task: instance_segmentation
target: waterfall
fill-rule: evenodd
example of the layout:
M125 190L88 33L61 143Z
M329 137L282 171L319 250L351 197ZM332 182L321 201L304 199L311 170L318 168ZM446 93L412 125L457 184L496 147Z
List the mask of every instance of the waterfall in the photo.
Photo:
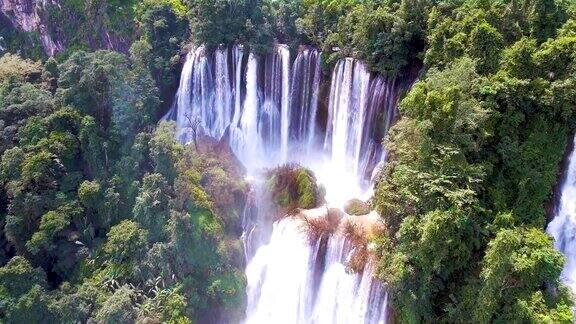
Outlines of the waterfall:
M187 122L193 124L199 121L202 127L202 131L214 137L217 130L215 127L216 114L213 106L214 102L214 92L215 86L210 64L206 55L204 47L199 47L196 52L194 64L192 71L192 102L190 111L185 112L186 116Z
M381 143L395 117L396 107L400 87L396 86L394 81L389 81L384 77L371 74L361 61L348 58L339 61L336 65L332 74L326 130L324 137L324 150L329 154L327 166L319 170L318 178L327 186L327 200L337 202L344 202L355 197L365 198L371 194L370 186L373 172L377 171L385 158ZM339 175L336 179L333 174Z
M555 247L565 255L567 259L562 272L561 277L562 281L576 294L576 199L573 198L576 197L576 162L575 151L573 151L569 158L567 174L561 189L561 195L555 218L549 223L547 231L554 239L555 243ZM576 144L576 137L573 142Z
M313 323L386 323L386 317L387 297L382 284L372 278L374 271L374 263L368 263L361 274L349 273L346 268L346 264L354 248L351 242L342 234L331 235L329 240L325 260L326 265L323 274L318 295L318 300L313 312Z
M314 278L315 249L311 247L306 236L302 231L299 223L291 219L287 218L275 223L269 243L260 247L247 267L246 272L248 284L247 289L248 304L247 311L247 323L309 323L309 314L313 299L312 282Z
M303 146L304 151L308 153L312 151L316 136L316 123L318 104L319 89L322 75L320 60L320 54L316 49L304 48L297 56L295 60L291 78L290 101L290 115L288 120L292 124L290 137L296 142Z
M371 84L368 111L365 116L364 124L369 124L378 118L379 113L384 112L383 117L383 123L381 128L375 127L366 127L367 133L363 138L361 144L361 151L365 153L360 168L361 176L365 178L370 179L370 183L372 183L378 171L386 160L387 153L384 148L373 140L375 138L384 138L388 132L393 122L396 118L396 106L398 99L398 91L396 91L396 83L394 80L390 82L383 76L377 76Z
M226 129L231 123L232 114L233 114L231 102L232 96L231 85L228 66L228 52L226 48L219 48L215 53L215 99L214 103L215 115L215 124L211 133L214 137L219 138L223 135Z
M257 55L245 50L241 45L220 47L211 53L201 45L187 55L173 109L165 118L176 118L179 140L190 143L194 134L191 125L199 124L201 133L227 141L239 159L246 167L253 187L243 218L243 239L246 259L247 295L246 323L385 323L388 296L384 286L374 278L374 264L370 260L359 274L348 271L347 264L354 250L353 244L341 230L312 240L305 232L303 218L291 217L276 221L266 206L271 202L264 201L265 179L260 179L258 170L290 161L295 161L313 170L319 182L325 186L327 204L315 212L317 217L327 217L328 208L341 208L349 198L367 198L371 175L385 160L386 153L380 143L395 119L398 95L402 88L393 81L370 72L363 62L349 58L340 60L332 71L328 107L322 106L321 90L322 78L321 53L311 47L300 47L292 62L289 47L279 44L268 55Z
M248 164L253 163L258 163L257 159L260 155L260 141L258 131L258 106L259 102L257 85L258 83L258 61L255 55L249 54L246 76L246 97L243 104L243 112L240 119L239 126L240 130L237 134L237 138L234 142L233 148L241 160Z
M379 140L386 134L394 117L397 99L394 82L389 82L382 76L373 77L362 62L351 59L345 59L338 62L332 76L332 82L324 147L328 151L330 151L333 164L361 179L367 178L378 161L382 158ZM384 125L377 125L380 120L384 121Z
M278 47L278 53L281 60L281 86L282 90L281 101L281 155L280 157L282 161L286 161L288 154L288 136L290 124L289 115L289 102L290 98L289 96L290 82L289 77L290 79L290 53L288 47L284 45Z
M270 161L279 162L285 161L288 153L288 135L289 121L287 117L288 112L289 94L289 79L290 55L288 47L284 45L278 45L272 53L266 56L264 63L264 83L263 88L264 100L260 109L259 126L261 140L268 155L267 157Z
M234 96L234 109L233 118L231 124L232 127L237 127L239 123L240 118L242 109L241 104L242 73L243 46L239 45L235 45L233 51L233 63L234 61L233 70L234 76L235 76L233 85L234 89L233 98Z
M374 264L369 262L362 273L352 273L347 270L347 263L354 251L354 245L343 232L332 233L325 241L323 236L311 241L305 231L305 222L297 218L285 218L274 224L269 243L260 247L249 263L246 271L248 282L247 294L248 302L246 323L386 323L387 295L383 285L372 277L374 273Z
M184 142L188 142L189 140L186 135L187 129L187 112L191 106L192 77L192 73L195 61L198 54L196 50L188 54L182 72L179 87L176 96L176 108L181 107L180 109L177 109L177 117L178 137Z
M179 138L184 142L191 142L195 125L199 124L199 128L203 133L220 139L230 122L232 112L230 104L232 93L231 94L227 53L225 49L220 49L215 52L216 67L213 71L204 46L200 46L188 54L182 72L179 88L176 97L175 105Z

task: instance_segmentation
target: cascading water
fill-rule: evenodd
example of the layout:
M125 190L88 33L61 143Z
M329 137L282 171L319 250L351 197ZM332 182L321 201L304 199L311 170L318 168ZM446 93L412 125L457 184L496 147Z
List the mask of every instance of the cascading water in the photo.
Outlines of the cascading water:
M234 128L238 126L242 110L241 102L242 94L241 96L242 82L242 69L243 51L243 47L240 45L235 45L232 52L233 58L233 64L234 82L233 86L234 92L233 91L234 103L234 109L233 118L230 127Z
M312 152L315 143L316 135L316 119L317 115L319 91L322 74L320 60L320 54L316 49L304 48L295 59L291 78L290 101L290 112L287 116L287 124L293 124L289 135L293 143L297 143L306 153Z
M365 155L358 169L362 172L360 176L372 180L372 172L379 169L379 164L383 163L386 159L386 153L381 145L373 140L376 138L384 138L396 117L396 105L398 98L398 91L394 89L396 86L394 81L390 82L383 76L377 76L370 86L370 95L367 112L364 115L364 119L363 124L372 126L364 127L366 133L362 136L361 151ZM374 125L374 121L378 120L379 116L383 112L383 118L384 122L380 128ZM380 106L384 103L384 107Z
M283 161L287 160L289 139L288 140L290 123L289 116L289 104L290 96L289 98L290 81L289 77L290 63L290 55L288 47L284 45L278 47L278 56L280 57L281 65L281 131L281 146L280 157Z
M374 271L372 262L367 264L362 274L352 274L348 273L345 266L354 248L351 242L343 235L334 235L328 242L326 254L326 265L319 291L318 300L313 313L313 322L318 323L384 323L386 314L385 309L387 301L387 295L381 283L372 279Z
M247 267L246 272L248 284L247 291L248 300L247 315L247 323L309 323L311 307L313 303L313 290L311 289L315 274L314 267L317 249L310 245L298 223L288 218L275 223L269 243L259 248Z
M267 244L262 245L250 260L246 271L248 282L247 292L248 302L246 323L387 323L387 294L382 283L373 279L374 269L373 260L369 260L361 273L353 273L346 267L358 247L345 232L350 216L344 219L336 232L311 239L305 229L308 223L303 219L325 217L326 207L321 207L314 210L309 210L304 213L305 218L291 217L282 219L273 225L272 236Z
M362 140L364 124L364 116L368 94L370 76L363 63L350 59L345 59L338 62L332 76L332 86L331 90L327 134L326 132L325 148L331 151L332 162L336 167L358 175L358 167L360 159L360 149Z
M553 220L548 224L547 232L555 239L555 247L565 255L567 260L561 275L562 281L576 294L576 198L576 169L576 151L573 151L570 156L565 180L561 189L561 195L559 205L557 209L557 214ZM576 144L576 137L573 142Z
M239 127L239 131L234 133L233 142L233 147L241 160L246 164L251 165L257 164L260 159L260 148L261 142L259 137L258 118L259 98L257 84L258 86L258 61L255 55L249 54L246 76L246 97L243 106L243 112L240 118Z
M313 48L302 47L291 62L288 46L278 45L269 55L261 56L246 52L239 44L229 49L221 48L210 54L201 46L190 53L184 65L173 112L166 116L176 116L180 139L185 142L192 141L191 123L198 121L204 134L220 139L228 140L233 150L247 168L249 175L255 175L259 169L293 161L310 168L327 190L327 205L315 211L315 217L327 217L329 207L340 207L350 198L363 197L372 171L385 158L380 143L394 119L399 87L385 78L371 74L362 62L351 59L340 60L333 71L326 119L322 121L320 115L321 54ZM266 215L265 203L256 199L258 206L247 211L244 220L248 288L247 323L383 323L386 319L387 295L383 286L373 278L373 264L369 261L359 274L346 271L354 247L342 230L312 240L304 233L302 219L293 216L274 223Z
M196 50L188 54L182 72L180 83L177 94L176 93L175 107L191 107L192 85L192 77L194 65L198 54ZM187 136L187 118L188 109L176 109L176 117L179 139L184 142L188 142L189 140ZM168 115L174 115L174 113L168 113Z
M212 133L214 137L218 138L222 136L227 128L231 123L233 115L232 104L231 106L232 95L228 64L228 51L221 48L215 51L215 101L214 99L215 122Z
M367 198L371 192L367 188L371 184L372 172L376 170L385 158L381 143L395 117L396 105L400 88L382 76L376 76L370 73L362 62L348 58L338 61L332 75L332 80L329 100L328 115L324 140L324 150L329 153L328 160L323 167L315 170L320 181L328 188L341 188L341 190L327 190L326 200L340 204L352 198ZM340 177L333 177L336 173Z

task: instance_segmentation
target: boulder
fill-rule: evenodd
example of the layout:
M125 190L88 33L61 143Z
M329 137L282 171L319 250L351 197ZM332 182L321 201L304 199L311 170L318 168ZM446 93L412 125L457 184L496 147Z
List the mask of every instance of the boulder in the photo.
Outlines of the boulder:
M272 202L281 210L287 212L294 211L297 209L312 209L321 206L324 201L324 191L322 187L317 184L316 179L313 172L296 164L287 164L268 171L266 175L268 179L266 183L268 193L270 194Z
M344 210L347 214L355 216L366 215L370 213L371 212L371 208L368 203L365 202L359 199L351 199L345 204L344 209Z

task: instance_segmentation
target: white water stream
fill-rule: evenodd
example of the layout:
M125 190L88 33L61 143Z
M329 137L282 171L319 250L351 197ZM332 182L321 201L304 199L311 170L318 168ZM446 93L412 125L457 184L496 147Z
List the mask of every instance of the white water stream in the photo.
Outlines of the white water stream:
M576 295L576 158L574 150L570 156L565 180L561 189L561 195L559 205L557 208L557 214L553 220L548 224L547 232L555 239L555 247L567 257L566 263L561 275L561 279ZM576 142L576 138L573 140Z

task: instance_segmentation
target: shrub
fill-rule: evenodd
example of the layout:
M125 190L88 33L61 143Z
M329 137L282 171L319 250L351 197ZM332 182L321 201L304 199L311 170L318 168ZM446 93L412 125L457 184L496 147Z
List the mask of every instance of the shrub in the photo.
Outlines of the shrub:
M266 175L269 179L267 183L267 189L271 196L273 202L279 207L281 211L293 211L298 208L309 209L317 207L323 202L323 190L317 185L315 176L311 171L296 164L287 164L272 170L268 171Z

